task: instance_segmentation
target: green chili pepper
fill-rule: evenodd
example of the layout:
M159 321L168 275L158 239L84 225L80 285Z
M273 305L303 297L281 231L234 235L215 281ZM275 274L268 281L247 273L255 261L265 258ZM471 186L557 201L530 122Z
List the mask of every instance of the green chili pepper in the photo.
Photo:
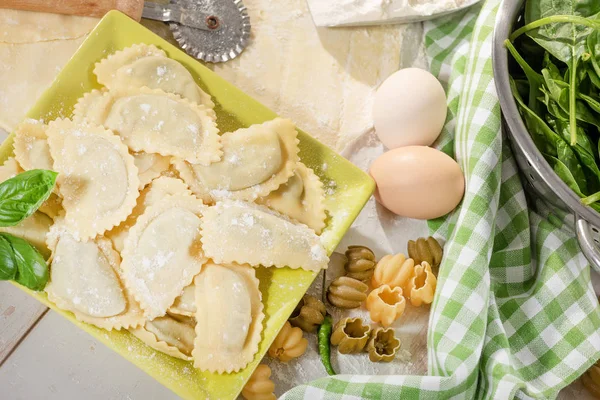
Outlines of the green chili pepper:
M327 315L324 320L324 321L320 326L318 332L318 344L320 357L323 364L326 370L329 375L337 375L333 368L331 364L330 355L330 339L332 332L332 320L331 316Z

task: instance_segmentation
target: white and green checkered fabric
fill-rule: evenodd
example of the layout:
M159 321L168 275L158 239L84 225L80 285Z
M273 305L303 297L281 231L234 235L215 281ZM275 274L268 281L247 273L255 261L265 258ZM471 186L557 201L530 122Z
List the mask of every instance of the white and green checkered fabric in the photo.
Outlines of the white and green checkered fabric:
M500 0L490 0L461 14L425 23L425 39L431 70L447 87L449 111L448 121L437 146L455 157L465 172L467 185L463 205L449 217L429 222L432 232L447 239L436 296L431 311L428 344L429 376L379 376L343 375L321 379L293 389L284 395L285 400L307 399L480 399L547 399L556 397L559 390L577 378L600 357L600 309L590 282L590 268L580 252L573 232L560 223L561 217L554 215L538 200L535 212L528 209L512 152L501 132L500 110L493 79L491 54L493 28Z

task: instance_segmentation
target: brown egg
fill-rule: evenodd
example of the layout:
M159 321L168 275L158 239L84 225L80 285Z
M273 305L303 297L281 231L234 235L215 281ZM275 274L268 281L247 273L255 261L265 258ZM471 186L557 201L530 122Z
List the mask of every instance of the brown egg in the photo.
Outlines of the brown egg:
M385 207L397 215L419 219L432 219L443 216L455 209L460 202L464 194L465 186L464 176L457 162L447 155L433 148L422 146L410 146L394 149L387 152L375 160L371 166L370 173L377 184L375 195L376 200Z

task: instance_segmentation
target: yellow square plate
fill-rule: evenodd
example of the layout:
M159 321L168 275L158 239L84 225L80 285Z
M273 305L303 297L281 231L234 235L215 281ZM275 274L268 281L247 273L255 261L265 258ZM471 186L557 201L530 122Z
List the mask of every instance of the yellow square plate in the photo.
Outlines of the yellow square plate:
M93 74L94 64L111 53L137 43L153 44L166 51L169 57L183 64L192 74L202 88L214 97L219 128L223 131L230 131L276 118L276 114L241 91L180 50L119 12L114 11L107 14L60 73L52 85L29 112L28 117L48 121L60 117L70 117L75 103L85 92L100 87ZM192 363L167 356L146 346L126 331L107 331L76 321L71 313L59 310L49 302L44 294L29 292L38 299L61 314L133 363L184 399L232 399L236 397L302 296L318 273L289 269L259 268L257 272L266 312L262 341L258 353L251 364L239 373L219 375L200 371L193 368ZM327 196L328 225L321 237L324 244L331 254L374 190L374 183L369 176L340 156L304 132L299 132L301 160L318 174L324 183ZM12 154L12 136L0 146L0 158L2 162Z

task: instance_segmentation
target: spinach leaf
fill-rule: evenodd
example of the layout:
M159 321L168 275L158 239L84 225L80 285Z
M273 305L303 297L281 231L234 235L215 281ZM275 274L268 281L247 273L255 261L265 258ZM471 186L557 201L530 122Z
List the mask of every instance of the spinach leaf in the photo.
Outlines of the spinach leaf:
M15 236L5 233L0 233L0 271L4 271L8 273L0 275L0 279L11 279L30 289L38 291L44 288L48 280L48 267L44 259L39 252L26 241Z
M590 56L590 63L594 71L596 76L600 76L600 31L595 30L589 34L586 41L587 51Z
M597 113L600 113L600 99L580 93L579 92L578 96L587 103L589 107Z
M567 166L560 160L556 158L551 156L547 156L553 167L554 172L577 194L581 197L584 197L584 195L581 191L579 186L575 178Z
M512 91L526 126L534 141L542 153L546 153L557 157L557 142L562 140L543 120L526 105L516 89L515 81L510 78L510 83Z
M34 213L39 207L51 194L56 181L57 173L52 171L44 170L30 170L17 175L12 178L0 183L0 226L12 226L16 225Z
M539 94L541 86L544 84L544 80L543 76L532 69L515 48L510 41L506 40L505 45L513 57L517 62L525 74L526 77L529 84L529 94L528 107L535 112L539 114L543 110L537 98Z
M525 8L525 23L529 24L542 19L554 20L555 22L541 26L536 29L528 31L527 35L556 58L570 65L574 59L581 57L586 48L586 38L594 28L576 23L562 22L559 16L569 16L582 17L593 21L600 10L600 2L596 0L527 0Z

